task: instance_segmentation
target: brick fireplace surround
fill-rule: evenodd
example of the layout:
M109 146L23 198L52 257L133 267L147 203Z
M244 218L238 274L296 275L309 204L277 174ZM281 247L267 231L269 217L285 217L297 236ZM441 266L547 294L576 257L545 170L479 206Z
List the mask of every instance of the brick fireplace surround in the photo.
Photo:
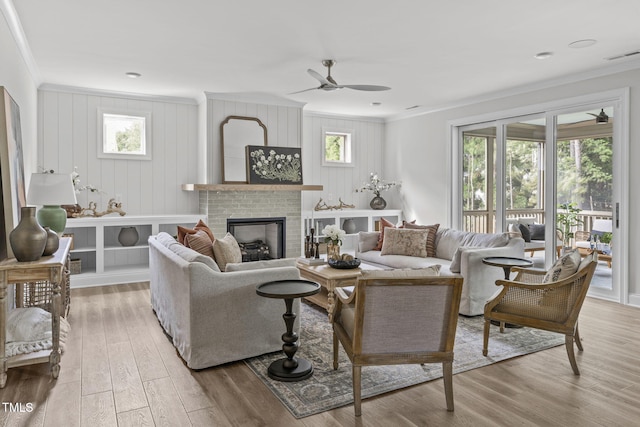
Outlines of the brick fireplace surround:
M227 218L249 218L286 217L286 257L300 257L302 244L301 225L301 191L199 191L199 197L200 214L207 216L208 224L215 236L225 236L227 229Z

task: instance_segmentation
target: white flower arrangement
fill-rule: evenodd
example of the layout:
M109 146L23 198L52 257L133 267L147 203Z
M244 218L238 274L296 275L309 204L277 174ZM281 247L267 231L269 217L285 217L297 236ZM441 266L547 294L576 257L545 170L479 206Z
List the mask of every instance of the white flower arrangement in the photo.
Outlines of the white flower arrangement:
M87 190L91 192L106 193L92 185L81 185L79 177L80 177L77 166L75 166L73 171L71 175L73 185L76 193Z
M346 232L344 230L340 229L338 225L333 224L323 227L322 233L325 237L325 244L330 242L335 245L342 245L342 239L346 236Z
M252 171L263 179L296 182L302 181L300 153L288 154L278 154L274 149L270 149L267 155L262 148L254 151L250 152Z
M379 178L377 172L373 172L370 174L370 178L369 182L364 185L360 188L355 190L357 192L371 191L376 195L374 196L380 197L380 193L389 189L397 184L394 182L386 182Z

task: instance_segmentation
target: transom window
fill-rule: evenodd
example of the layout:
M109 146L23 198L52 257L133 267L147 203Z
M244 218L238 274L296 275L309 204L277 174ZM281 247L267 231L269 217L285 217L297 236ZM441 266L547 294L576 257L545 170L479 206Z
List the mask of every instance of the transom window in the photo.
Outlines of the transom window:
M353 166L352 159L352 131L339 131L323 130L323 165L328 166Z
M102 123L101 129L102 131L99 137L99 144L98 157L105 158L126 159L151 160L151 154L148 136L148 132L150 120L150 113L139 113L115 112L99 110L99 119Z

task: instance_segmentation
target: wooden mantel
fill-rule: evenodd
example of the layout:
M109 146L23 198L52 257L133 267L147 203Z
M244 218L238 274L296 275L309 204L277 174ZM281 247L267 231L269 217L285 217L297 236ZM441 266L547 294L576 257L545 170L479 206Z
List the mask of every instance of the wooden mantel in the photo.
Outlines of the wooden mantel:
M182 190L189 191L323 191L323 185L270 185L248 184L243 184L182 184Z

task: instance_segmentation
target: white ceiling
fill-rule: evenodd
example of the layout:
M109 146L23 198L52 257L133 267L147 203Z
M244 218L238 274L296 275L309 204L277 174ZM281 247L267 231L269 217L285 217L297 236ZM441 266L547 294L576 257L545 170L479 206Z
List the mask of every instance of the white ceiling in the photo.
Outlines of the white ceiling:
M607 67L624 68L640 67L640 55L608 62L605 58L640 49L640 0L546 0L528 1L486 0L428 1L349 0L313 2L306 0L248 0L240 1L198 0L57 0L12 0L42 83L142 94L202 98L202 92L268 94L306 103L305 110L351 115L388 117L404 113L408 107L417 106L422 112L457 104L466 99L477 99L541 84L548 80L563 80L575 74L607 72ZM346 89L331 92L313 91L292 95L288 93L319 85L306 71L309 67L326 76L320 61L327 57L338 61L331 74L339 84L369 84L391 86L390 92L362 92ZM569 43L583 39L597 39L595 46L580 49L568 48ZM547 50L555 54L546 60L534 59L534 55ZM130 71L142 73L141 79L130 79L124 75ZM372 107L371 102L382 102L382 106Z

